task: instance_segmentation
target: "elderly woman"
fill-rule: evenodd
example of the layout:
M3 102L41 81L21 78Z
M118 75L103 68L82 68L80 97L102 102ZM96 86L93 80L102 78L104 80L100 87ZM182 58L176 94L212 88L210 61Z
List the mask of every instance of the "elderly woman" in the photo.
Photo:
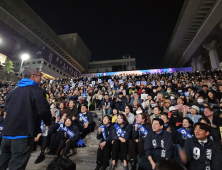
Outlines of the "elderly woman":
M163 98L163 94L162 93L158 93L156 98L155 103L157 103L159 107L161 107L165 106L165 102L166 100L167 99Z
M137 106L138 108L139 103L137 99L136 98L133 102L133 113L136 114Z
M200 110L198 106L194 105L190 108L190 113L187 113L186 109L184 109L183 116L183 117L187 117L191 119L193 122L194 123L198 122L198 120L203 116L199 115Z

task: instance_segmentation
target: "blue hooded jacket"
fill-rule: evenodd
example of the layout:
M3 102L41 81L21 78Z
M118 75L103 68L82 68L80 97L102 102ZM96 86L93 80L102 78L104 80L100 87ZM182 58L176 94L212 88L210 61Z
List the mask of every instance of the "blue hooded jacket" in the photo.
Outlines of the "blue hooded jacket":
M18 82L18 87L22 87L33 86L39 86L38 83L30 79L25 78L23 79L22 80Z
M40 125L42 120L47 126L51 125L51 115L49 103L46 99L46 94L43 89L39 87L38 83L30 79L25 78L18 82L18 87L12 90L8 93L6 97L5 108L7 115L4 121L4 127L2 133L2 137L8 139L17 139L30 137L34 137L38 134Z

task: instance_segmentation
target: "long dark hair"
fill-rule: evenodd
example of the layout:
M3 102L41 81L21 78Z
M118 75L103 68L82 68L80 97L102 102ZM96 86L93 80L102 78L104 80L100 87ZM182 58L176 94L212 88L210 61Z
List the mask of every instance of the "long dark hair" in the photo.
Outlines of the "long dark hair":
M115 110L117 110L117 117L119 114L119 110L116 108L112 109ZM113 113L113 115L114 115L114 114Z
M126 126L129 124L127 119L125 115L121 113L117 116L121 116L121 117L124 121L123 125Z
M107 117L111 123L111 117L109 115L105 115L102 119L102 122L104 118ZM103 125L103 122L102 123Z
M208 103L209 101L209 100L213 100L213 101L216 105L218 103L215 93L212 91L210 91L207 93L211 92L213 95L213 99L210 99L209 95L208 98Z
M193 124L194 124L192 120L190 118L186 117L184 117L182 121L182 123L184 119L185 121L185 119L189 122L190 126L189 128L193 128Z
M64 119L64 126L66 121L66 120L70 119L71 121L71 125L70 126L73 124L72 117L68 117Z
M127 106L132 114L133 110L132 106L128 104L128 105L125 106L125 109Z
M61 102L57 104L57 108L60 109L60 104L63 103L64 107L63 109L67 109L66 108L65 102Z
M145 113L140 113L137 115L141 115L142 119L146 119L144 121L145 124L147 121L147 117Z

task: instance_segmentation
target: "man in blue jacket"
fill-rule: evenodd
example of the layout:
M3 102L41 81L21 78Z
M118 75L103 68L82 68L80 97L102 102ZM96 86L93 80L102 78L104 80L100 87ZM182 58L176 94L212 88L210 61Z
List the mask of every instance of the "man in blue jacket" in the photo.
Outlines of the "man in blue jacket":
M18 87L8 93L6 97L5 110L7 115L4 121L4 127L2 133L2 138L0 158L0 169L4 170L8 168L11 170L23 170L26 166L29 159L32 148L34 141L34 137L38 134L41 122L42 119L45 125L50 126L51 124L51 116L50 107L46 99L46 95L43 89L40 88L41 77L41 73L37 69L30 67L25 67L22 73L24 78L18 82Z
M141 157L138 159L139 169L140 170L151 170L155 169L156 163L157 162L162 159L171 159L173 154L173 142L170 133L164 130L163 131L164 124L163 120L158 118L154 118L152 122L152 130L154 131L149 132L145 139L144 149L146 154L146 156Z

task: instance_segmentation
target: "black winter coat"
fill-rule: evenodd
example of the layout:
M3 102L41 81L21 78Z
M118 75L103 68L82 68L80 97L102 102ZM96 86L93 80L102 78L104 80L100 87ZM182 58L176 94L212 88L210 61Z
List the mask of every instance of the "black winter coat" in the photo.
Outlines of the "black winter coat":
M145 136L146 137L143 133L140 132L139 127L137 131L135 129L135 125L133 125L132 130L132 136L134 140L136 139L145 140ZM148 124L144 123L142 126L148 131L148 133L152 131L152 127Z
M107 143L111 143L112 141L112 133L111 132L113 129L114 128L113 125L110 124L109 126L105 127L105 131L106 139L104 139L104 137L102 133L102 131L100 135L97 131L97 139L100 140L101 140L101 142L107 141L105 142Z
M209 162L210 170L221 170L222 168L222 164L221 153L220 149L216 143L208 138L207 141L208 139L207 143L205 143L204 147L199 143L197 138L195 137L185 140L184 149L185 150L188 161L187 165L189 169L190 170L205 170L207 165L206 166L206 162Z
M66 139L66 140L70 139L73 143L77 143L79 141L80 135L79 129L76 125L72 124L68 127L66 128L70 129L73 133L74 132L75 135L74 136L70 138L68 134L60 129L59 130L59 131L61 134L61 139ZM60 126L58 123L54 123L52 126L52 129L57 129L61 127ZM65 125L64 126L65 128Z
M145 139L144 149L147 157L151 156L153 159L153 160L157 161L161 159L165 159L166 158L171 159L173 155L173 142L170 133L164 130L162 130L158 135L157 133L152 131L148 133L148 134Z
M48 126L52 125L51 124L51 115L50 108L49 104L46 99L46 94L43 89L37 86L27 86L25 87L17 87L8 93L6 97L5 110L7 115L4 121L4 127L2 133L2 135L9 136L23 136L36 137L39 131L41 120L43 120L44 124Z

